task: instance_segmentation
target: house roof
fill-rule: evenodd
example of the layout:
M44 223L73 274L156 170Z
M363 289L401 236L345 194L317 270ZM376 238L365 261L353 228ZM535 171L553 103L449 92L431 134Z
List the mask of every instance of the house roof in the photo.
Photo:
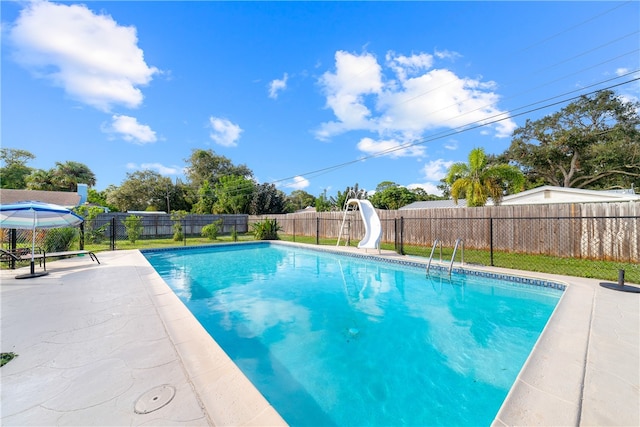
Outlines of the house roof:
M75 192L49 191L35 190L0 189L0 204L8 204L23 201L40 201L42 202L56 204L64 207L71 208L79 205L81 199L81 195Z
M543 186L507 196L502 199L501 205L520 205L543 204L570 203L624 202L627 201L640 201L640 195L635 193L633 189L623 190L612 190L608 191L571 188L551 186ZM412 203L400 208L400 210L462 207L466 207L466 200L460 199L457 205L452 200L421 201ZM488 199L487 206L493 206L491 199Z
M401 210L422 209L445 208L457 208L466 207L466 199L459 199L457 205L453 200L449 199L447 200L420 201L418 201L404 206L398 209Z
M544 204L568 203L618 202L631 201L640 201L640 195L635 194L633 190L621 191L617 190L613 191L591 190L551 186L543 186L504 197L500 205Z

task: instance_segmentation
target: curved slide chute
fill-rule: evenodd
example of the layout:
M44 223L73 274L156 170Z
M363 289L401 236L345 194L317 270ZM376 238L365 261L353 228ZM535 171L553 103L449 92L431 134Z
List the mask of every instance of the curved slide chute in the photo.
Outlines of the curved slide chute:
M380 250L380 242L382 234L381 222L372 204L368 200L356 199L349 199L346 204L347 209L350 204L357 204L365 227L365 235L362 240L358 243L357 247L365 249L376 249Z

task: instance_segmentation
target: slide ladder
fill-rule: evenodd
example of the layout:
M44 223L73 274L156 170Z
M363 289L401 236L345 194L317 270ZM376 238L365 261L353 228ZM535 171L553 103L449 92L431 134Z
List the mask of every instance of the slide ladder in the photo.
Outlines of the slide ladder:
M348 201L345 201L343 221L342 221L336 246L339 246L342 238L345 242L345 246L350 246L350 229L352 214L359 206L356 204L349 204Z

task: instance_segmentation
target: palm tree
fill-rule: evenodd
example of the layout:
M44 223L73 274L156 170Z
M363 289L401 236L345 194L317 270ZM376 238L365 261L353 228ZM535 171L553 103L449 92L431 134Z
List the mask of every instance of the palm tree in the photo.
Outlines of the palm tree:
M525 178L521 171L516 167L508 164L488 165L487 156L482 148L474 148L469 155L469 163L456 163L451 166L445 180L451 187L450 193L456 204L459 198L464 197L467 201L467 206L472 207L484 206L490 196L495 205L499 205L504 195L517 192L523 189Z

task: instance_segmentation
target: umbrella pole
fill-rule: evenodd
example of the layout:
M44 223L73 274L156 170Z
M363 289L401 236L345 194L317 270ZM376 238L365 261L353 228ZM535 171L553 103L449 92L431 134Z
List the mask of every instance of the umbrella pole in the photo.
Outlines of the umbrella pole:
M35 264L34 260L35 246L36 235L37 215L35 208L33 211L34 217L33 225L32 240L31 264L30 266L32 276L35 272Z

